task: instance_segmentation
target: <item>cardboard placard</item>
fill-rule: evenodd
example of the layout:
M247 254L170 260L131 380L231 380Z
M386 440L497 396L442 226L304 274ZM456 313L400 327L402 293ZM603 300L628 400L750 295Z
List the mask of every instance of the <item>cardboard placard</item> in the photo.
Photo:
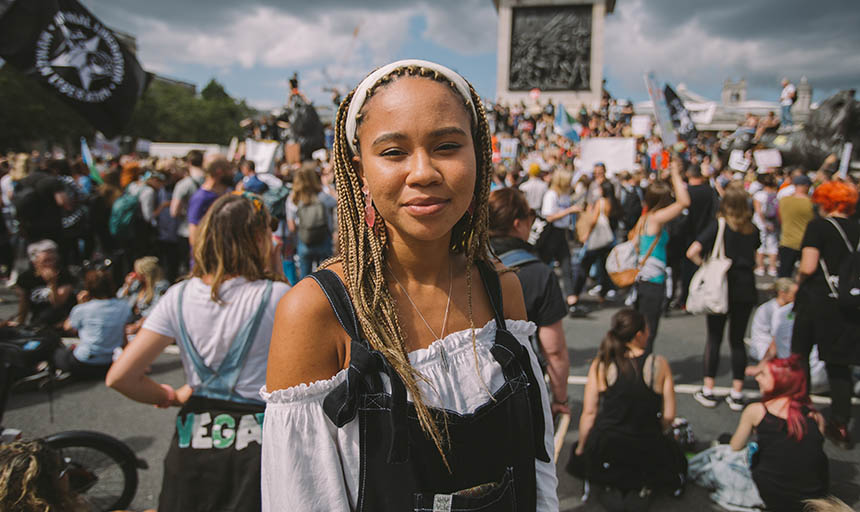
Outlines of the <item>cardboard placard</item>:
M728 164L731 169L743 172L746 172L750 165L750 161L744 157L744 152L740 150L733 150L730 155L729 159Z
M614 176L617 172L634 170L636 150L636 138L631 138L602 137L600 138L583 138L581 144L581 152L577 168L590 174L595 163L601 162L605 165L608 177Z
M753 156L757 165L760 170L767 169L774 169L782 166L782 162L781 153L776 149L767 149L763 150L757 150L753 152Z
M634 136L638 136L647 137L651 135L652 123L651 117L647 115L634 115L631 119L631 131Z

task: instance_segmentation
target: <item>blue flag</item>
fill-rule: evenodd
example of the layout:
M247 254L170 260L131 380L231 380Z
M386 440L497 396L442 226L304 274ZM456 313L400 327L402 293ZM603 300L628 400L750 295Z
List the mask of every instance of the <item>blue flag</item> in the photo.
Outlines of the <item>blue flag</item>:
M98 184L103 184L103 181L96 167L89 148L85 138L81 136L81 153L82 159L84 163L90 171L90 178Z
M556 113L554 123L554 132L559 135L561 135L575 142L579 142L582 131L582 125L568 114L563 104L559 103L556 108Z

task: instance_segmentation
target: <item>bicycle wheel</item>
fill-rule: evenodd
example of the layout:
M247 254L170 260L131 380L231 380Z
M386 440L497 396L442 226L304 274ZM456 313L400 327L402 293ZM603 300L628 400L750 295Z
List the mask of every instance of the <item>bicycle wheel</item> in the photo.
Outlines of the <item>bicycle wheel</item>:
M89 431L67 431L48 436L44 440L48 445L57 450L65 463L71 489L78 494L93 511L109 511L127 508L131 503L138 486L137 459L129 447L120 441L105 434Z

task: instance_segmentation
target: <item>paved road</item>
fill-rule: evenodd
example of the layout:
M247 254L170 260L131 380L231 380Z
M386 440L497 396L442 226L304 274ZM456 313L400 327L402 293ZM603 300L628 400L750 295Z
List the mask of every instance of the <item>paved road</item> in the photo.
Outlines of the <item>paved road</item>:
M16 393L11 397L4 420L5 425L25 430L27 437L37 437L63 430L78 429L98 430L114 435L129 444L151 467L141 472L140 486L132 508L138 510L156 506L162 472L161 463L172 434L176 413L132 402L98 382L69 384L55 391L53 401L54 421L49 421L50 404L45 392ZM680 315L664 319L661 324L655 350L667 357L671 364L676 381L683 392L678 394L678 415L689 419L699 440L708 441L725 432L733 431L739 416L723 404L714 409L705 409L694 402L689 392L701 379L705 326L704 318ZM587 368L608 325L613 307L593 313L591 319L564 320L572 366L572 382L581 382ZM860 448L843 452L827 442L826 450L831 462L832 492L856 509L860 509ZM680 499L658 496L651 510L668 511L720 510L709 503L706 491L691 485ZM562 511L601 510L597 504L580 502L582 483L560 470L559 475L559 494ZM163 354L153 366L152 377L178 387L185 381L178 355ZM560 456L559 467L563 468L568 458L571 444L576 440L583 388L582 384L571 384L569 389L573 402L573 420ZM717 383L724 386L730 385L728 348L724 347ZM9 316L14 309L10 293L3 288L0 298L7 302L0 305L0 319ZM854 405L853 417L860 418L860 406ZM854 437L860 440L860 431L855 422ZM753 389L756 384L750 380L748 388ZM828 406L820 406L826 414Z

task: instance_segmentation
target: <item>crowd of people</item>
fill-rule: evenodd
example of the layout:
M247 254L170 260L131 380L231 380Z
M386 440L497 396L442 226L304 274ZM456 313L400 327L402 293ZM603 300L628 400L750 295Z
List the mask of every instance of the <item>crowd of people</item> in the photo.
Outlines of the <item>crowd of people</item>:
M22 153L0 159L5 238L0 264L19 297L19 311L4 325L52 328L79 338L37 370L77 378L104 378L107 385L135 401L179 409L159 499L159 510L334 510L475 509L500 503L522 510L558 510L552 420L571 411L567 382L570 364L562 319L588 317L596 307L619 306L588 370L578 434L566 470L595 487L608 510L644 510L659 488L681 495L688 478L713 489L716 502L731 507L801 510L804 500L828 496L824 439L849 449L853 365L860 364L859 329L850 290L860 233L857 180L834 173L832 157L817 170L794 168L732 170L719 154L716 136L665 148L658 135L637 139L635 167L611 172L601 163L581 169L578 143L552 131L557 106L485 105L464 78L439 64L402 60L374 71L340 104L330 158L258 173L252 160L191 152L182 160L126 156L94 163ZM709 260L727 257L725 309L707 312L699 404L711 408L723 401L739 415L737 431L723 444L687 460L673 431L679 427L671 363L659 353L659 324L669 309L684 310L696 274ZM631 136L632 104L605 96L594 111L582 108L575 116L583 137ZM179 346L186 384L176 389L148 376L150 364L171 343ZM634 285L619 287L605 267L616 245L630 239L638 255ZM733 385L728 396L717 399L715 381L727 323ZM827 420L811 406L809 389L829 389L833 405ZM766 273L775 277L775 298L761 304L759 290ZM515 156L495 157L504 139L517 140ZM37 444L6 449L40 453L48 466L56 462ZM763 396L752 403L742 390L754 378Z

